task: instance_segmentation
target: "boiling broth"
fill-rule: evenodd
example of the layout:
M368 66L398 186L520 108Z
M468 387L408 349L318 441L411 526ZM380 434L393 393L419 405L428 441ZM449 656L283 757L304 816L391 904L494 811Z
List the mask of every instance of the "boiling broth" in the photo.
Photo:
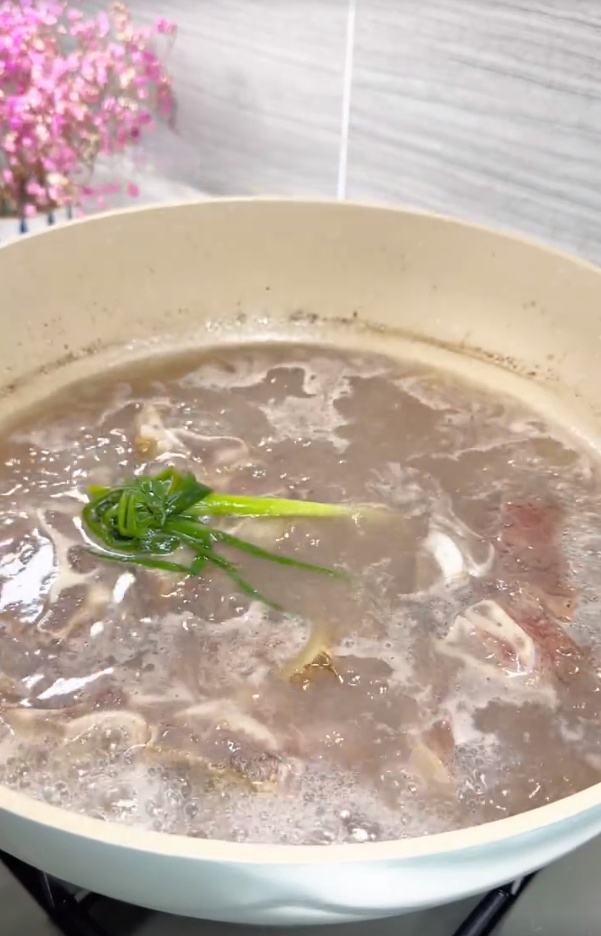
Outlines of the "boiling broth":
M52 804L108 820L197 837L294 844L374 841L434 833L509 816L567 795L601 780L597 610L601 584L599 568L601 475L596 455L522 403L424 365L324 347L273 345L235 347L152 361L89 379L28 412L0 442L0 783ZM88 484L110 484L169 465L192 472L215 490L379 506L382 510L336 518L221 520L223 528L271 550L344 571L346 579L332 579L248 557L236 557L240 571L284 611L245 596L219 569L196 577L103 562L90 554L80 518Z

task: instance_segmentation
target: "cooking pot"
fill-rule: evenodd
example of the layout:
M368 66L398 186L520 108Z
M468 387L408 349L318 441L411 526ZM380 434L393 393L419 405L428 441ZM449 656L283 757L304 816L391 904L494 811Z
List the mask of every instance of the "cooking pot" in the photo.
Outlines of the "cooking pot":
M384 208L334 203L268 200L218 200L133 210L93 218L25 237L0 248L0 421L66 382L129 357L159 353L167 347L213 344L248 338L325 341L421 356L427 347L443 364L522 391L596 445L601 427L601 272L585 263L523 240L444 218ZM58 877L109 896L162 911L247 924L308 924L353 921L415 910L474 894L539 868L601 832L601 784L528 813L469 829L410 840L322 847L251 845L171 836L76 815L5 789L0 789L0 848Z

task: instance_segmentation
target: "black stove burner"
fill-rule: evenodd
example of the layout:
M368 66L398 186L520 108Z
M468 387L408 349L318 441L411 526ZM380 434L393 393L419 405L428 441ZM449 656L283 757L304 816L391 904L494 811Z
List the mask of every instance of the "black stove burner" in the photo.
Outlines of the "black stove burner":
M89 892L82 892L19 860L5 853L0 851L0 860L46 914L63 936L134 936L138 927L151 912L135 906L119 903Z
M452 936L488 936L493 933L497 926L535 876L534 873L523 878L493 890L486 894Z
M63 936L135 936L136 928L150 912L136 907L116 903L98 895L89 893L79 894L65 884L5 853L0 851L0 860L48 916ZM490 891L478 904L456 931L448 936L491 936L503 917L518 899L535 875L531 874L519 880ZM114 909L119 906L119 929L115 930Z

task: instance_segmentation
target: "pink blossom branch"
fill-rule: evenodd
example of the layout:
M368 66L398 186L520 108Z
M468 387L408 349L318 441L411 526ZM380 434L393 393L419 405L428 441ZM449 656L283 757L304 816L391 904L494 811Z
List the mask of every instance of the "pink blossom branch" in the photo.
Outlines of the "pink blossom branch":
M113 3L109 10L88 18L69 0L0 0L0 213L32 214L62 206L79 206L87 199L107 193L107 186L95 187L90 180L99 155L113 156L136 146L155 116L172 122L175 106L171 81L163 63L176 34L175 25L161 17L152 28L134 26L129 9L121 2ZM126 189L134 195L135 185L129 183ZM163 44L163 56L159 54L158 45Z

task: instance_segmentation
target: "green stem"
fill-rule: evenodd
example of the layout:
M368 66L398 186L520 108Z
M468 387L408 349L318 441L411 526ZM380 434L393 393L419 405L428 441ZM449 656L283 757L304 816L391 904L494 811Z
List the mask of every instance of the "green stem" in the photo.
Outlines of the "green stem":
M198 566L198 570L194 567L194 563L190 566L175 562L163 560L155 557L139 557L125 554L113 553L87 548L86 550L88 554L102 560L117 563L139 565L148 568L178 573L186 575L193 574L199 574L201 566ZM205 557L200 557L204 563Z
M358 512L357 505L332 504L272 497L261 497L212 493L185 511L184 516L194 517L213 516L248 517L321 517L352 516Z
M243 593L252 598L261 602L277 611L283 611L282 606L266 597L257 589L245 580L239 573L235 564L230 562L222 557L212 553L207 556L208 561L224 571Z
M205 548L212 543L220 543L258 558L266 560L282 565L327 575L331 577L340 578L346 577L343 572L324 567L288 556L284 556L251 543L226 532L203 525L185 516L166 520L165 531L177 535L194 547L200 544Z

